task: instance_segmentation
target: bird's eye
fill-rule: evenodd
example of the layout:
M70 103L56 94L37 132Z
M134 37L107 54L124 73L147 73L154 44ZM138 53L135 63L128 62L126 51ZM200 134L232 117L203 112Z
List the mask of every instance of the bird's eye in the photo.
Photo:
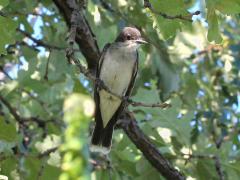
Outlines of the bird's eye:
M127 40L131 40L131 37L129 33L127 36Z

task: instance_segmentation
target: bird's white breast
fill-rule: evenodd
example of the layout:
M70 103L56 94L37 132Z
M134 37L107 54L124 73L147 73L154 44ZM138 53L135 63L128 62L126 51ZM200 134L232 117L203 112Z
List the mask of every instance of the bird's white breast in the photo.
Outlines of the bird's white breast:
M136 60L136 51L130 51L125 48L109 48L105 55L105 58L101 67L100 76L100 78L111 91L121 96L124 96L127 90L131 80ZM121 100L108 93L104 90L100 90L99 94L100 96L100 108L102 116L104 127L105 127L108 122L114 114L119 107L121 103Z

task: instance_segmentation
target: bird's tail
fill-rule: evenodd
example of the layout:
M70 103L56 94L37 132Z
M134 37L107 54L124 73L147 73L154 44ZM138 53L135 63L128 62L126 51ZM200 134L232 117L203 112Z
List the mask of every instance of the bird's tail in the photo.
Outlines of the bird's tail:
M95 152L100 152L104 154L108 154L110 152L112 141L112 136L114 128L113 126L106 126L104 129L103 126L98 122L97 122L94 129L91 140L90 151Z

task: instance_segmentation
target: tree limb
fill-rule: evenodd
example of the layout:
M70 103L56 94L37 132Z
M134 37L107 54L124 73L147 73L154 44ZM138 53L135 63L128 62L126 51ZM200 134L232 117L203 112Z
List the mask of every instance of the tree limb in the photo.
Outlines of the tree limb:
M86 59L88 64L88 69L93 72L96 68L97 63L100 55L100 52L95 36L92 31L86 19L81 11L79 11L79 16L77 22L77 27L76 32L76 36L75 40L76 42L79 46L83 55L84 55ZM57 0L53 0L59 11L63 16L69 28L71 27L71 18L72 10L67 3L67 1Z
M173 166L164 157L159 151L151 142L150 140L143 132L139 127L136 120L132 114L128 113L124 114L124 119L119 120L118 124L124 131L130 139L143 154L147 160L151 163L153 167L155 167L165 178L173 180L182 180L186 178L180 173L180 172L173 168Z
M97 67L97 62L100 56L100 53L98 48L97 43L90 27L82 13L83 12L76 12L77 7L73 7L74 5L76 6L75 0L62 1L58 0L54 0L55 3L59 10L63 15L70 29L70 48L67 52L67 57L76 64L82 73L87 77L96 82L96 77L88 70L95 72L95 68ZM132 118L126 113L126 119L127 123L121 124L121 126L125 132L132 141L143 154L146 158L162 175L168 179L177 179L181 180L186 178L182 174L175 169L173 167L162 155L155 146L151 143L149 139L141 130L138 126L136 120ZM82 66L74 55L71 49L73 45L72 40L75 39L87 61L89 70ZM78 24L75 24L78 22L71 22L75 19L79 19ZM76 15L80 17L73 17Z

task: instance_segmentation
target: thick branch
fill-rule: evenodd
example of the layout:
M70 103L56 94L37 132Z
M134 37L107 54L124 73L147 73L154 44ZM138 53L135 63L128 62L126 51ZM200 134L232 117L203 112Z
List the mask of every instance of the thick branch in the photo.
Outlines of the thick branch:
M86 59L88 64L88 68L92 71L94 71L96 67L98 59L99 59L100 53L97 43L96 39L86 19L81 11L79 11L79 16L77 20L77 22L74 22L77 27L76 36L75 40L76 42L79 46L83 55L84 55ZM58 7L60 14L61 12L69 28L71 27L71 16L73 9L68 6L67 1L57 0L53 0L55 4Z
M185 179L185 177L179 172L170 164L168 160L166 160L158 150L152 143L148 137L144 134L137 124L137 122L133 116L133 115L129 114L129 113L124 115L124 119L118 121L120 122L117 124L121 127L138 149L140 149L143 154L145 157L152 165L154 167L165 177L168 179L181 180Z
M84 17L81 12L77 12L78 7L73 7L74 5L76 6L75 0L68 0L66 3L58 0L54 0L55 4L57 5L59 9L64 15L66 21L70 28L69 44L70 44L69 48L66 55L70 62L74 62L78 67L81 73L95 82L97 82L96 77L88 70L80 64L78 60L74 55L72 50L73 46L73 40L75 39L79 45L83 54L86 57L90 70L96 70L91 68L97 68L97 61L100 54L95 40L89 25ZM186 178L182 174L172 167L169 162L165 159L154 145L150 141L147 137L141 130L138 126L135 119L130 116L131 115L126 114L126 119L127 123L121 124L121 126L132 141L141 151L147 159L162 175L168 179L177 179L181 180ZM87 41L87 44L90 45L86 50L86 45L82 46L82 42ZM91 60L91 55L95 55L97 59ZM81 27L76 24L76 19L80 19L79 24ZM104 84L100 79L101 84L104 86ZM81 31L79 30L86 28L85 30ZM104 88L108 90L107 86ZM79 43L78 40L82 40ZM95 65L91 65L92 62ZM80 39L77 38L80 37ZM113 94L113 93L109 90Z

